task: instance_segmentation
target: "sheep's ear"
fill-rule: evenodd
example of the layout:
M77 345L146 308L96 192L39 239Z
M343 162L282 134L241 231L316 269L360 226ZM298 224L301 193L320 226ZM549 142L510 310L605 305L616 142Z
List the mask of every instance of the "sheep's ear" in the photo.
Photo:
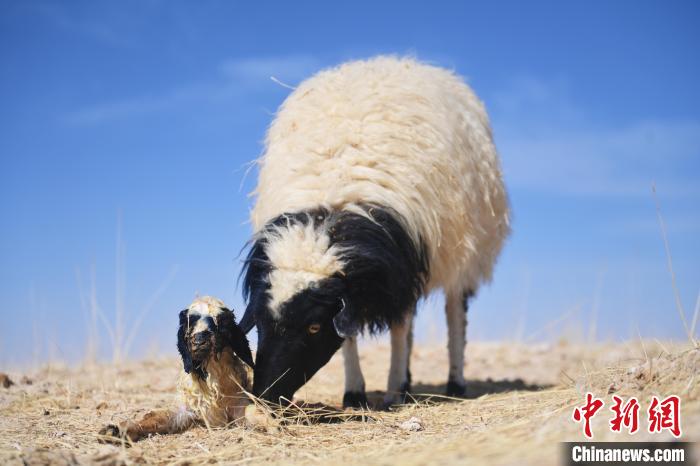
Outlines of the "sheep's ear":
M345 338L354 337L359 333L361 326L358 322L354 314L350 300L346 296L340 300L342 305L340 310L333 319L333 323L336 331L340 337Z
M187 334L188 318L187 314L189 309L185 309L179 313L179 327L177 335L178 339L177 346L182 359L185 372L189 374L193 369L193 363L186 340Z
M252 355L248 341L245 334L241 328L236 324L234 314L231 310L223 308L223 312L219 316L217 320L218 333L217 344L217 351L221 351L224 346L229 346L240 359L248 365L253 368L254 364Z
M244 334L248 334L252 329L255 325L255 315L252 303L249 303L243 316L239 324L238 324L240 328Z

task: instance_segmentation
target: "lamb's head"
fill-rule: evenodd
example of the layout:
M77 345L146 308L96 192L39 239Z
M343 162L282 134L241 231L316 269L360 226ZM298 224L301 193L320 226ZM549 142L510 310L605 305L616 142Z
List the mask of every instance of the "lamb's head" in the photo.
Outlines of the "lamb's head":
M233 311L227 308L223 302L213 297L206 296L195 299L188 308L180 312L179 318L178 341L178 349L181 356L185 372L201 379L206 379L208 375L207 370L211 363L219 360L223 352L229 350L249 366L253 368L253 359L246 336L237 324Z

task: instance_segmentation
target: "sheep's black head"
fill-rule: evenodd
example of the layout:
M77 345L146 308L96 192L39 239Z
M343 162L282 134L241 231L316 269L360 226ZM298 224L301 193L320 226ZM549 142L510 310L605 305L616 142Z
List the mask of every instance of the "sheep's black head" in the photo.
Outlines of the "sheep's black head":
M367 204L364 215L348 211L331 211L325 208L284 214L270 221L253 239L243 271L243 292L248 305L240 326L246 334L255 325L258 331L258 345L254 378L254 394L270 401L290 400L294 393L324 365L339 348L345 338L365 329L374 332L388 328L392 323L402 321L419 296L427 269L424 249L416 247L394 211Z
M207 377L206 366L208 360L212 357L217 357L225 348L229 348L245 363L253 368L253 360L247 339L244 333L236 323L234 313L225 306L223 302L215 298L206 296L197 299L186 309L180 312L179 318L178 341L177 346L183 362L184 370L203 379Z
M329 284L332 279L301 291L278 309L275 313L271 312L265 300L258 307L254 301L248 309L242 325L245 331L252 325L244 321L254 318L258 333L258 343L253 388L253 394L274 403L285 403L291 400L295 392L309 380L319 369L325 365L340 347L344 339L339 333L334 322L335 317L342 314L344 302Z

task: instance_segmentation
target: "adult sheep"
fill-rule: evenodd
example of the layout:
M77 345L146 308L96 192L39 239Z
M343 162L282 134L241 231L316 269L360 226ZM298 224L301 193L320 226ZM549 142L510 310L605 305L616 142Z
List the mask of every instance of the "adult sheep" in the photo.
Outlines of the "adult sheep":
M450 365L447 392L459 396L465 389L463 374L467 301L482 283L491 279L493 266L509 231L508 202L485 108L473 92L455 73L407 58L379 57L365 61L354 61L321 72L300 84L282 105L268 130L251 219L255 231L243 273L243 292L248 304L240 325L246 333L256 325L258 340L253 393L273 402L288 399L343 346L346 373L344 406L365 406L367 402L357 349L356 335L365 329L372 333L391 330L391 361L385 405L396 403L409 388L412 323L417 299L439 288L445 290Z

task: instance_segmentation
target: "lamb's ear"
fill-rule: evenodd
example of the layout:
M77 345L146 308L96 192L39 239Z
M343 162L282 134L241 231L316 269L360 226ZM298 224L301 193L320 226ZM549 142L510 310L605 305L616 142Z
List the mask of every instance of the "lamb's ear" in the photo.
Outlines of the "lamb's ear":
M236 324L234 314L231 310L224 308L217 318L218 337L217 340L217 351L221 351L224 346L229 346L240 359L252 368L254 367L253 359L249 344L245 334L241 328Z
M347 297L342 297L341 302L342 307L333 319L334 328L340 337L344 338L353 337L357 335L361 329L361 323L359 322L354 314L351 302Z
M248 334L252 329L255 325L255 315L251 299L251 303L249 303L243 316L239 324L238 325L244 334Z
M185 372L189 374L193 369L193 363L186 340L187 335L188 315L187 317L188 309L185 309L179 313L179 327L177 335L178 339L177 346L182 359Z

